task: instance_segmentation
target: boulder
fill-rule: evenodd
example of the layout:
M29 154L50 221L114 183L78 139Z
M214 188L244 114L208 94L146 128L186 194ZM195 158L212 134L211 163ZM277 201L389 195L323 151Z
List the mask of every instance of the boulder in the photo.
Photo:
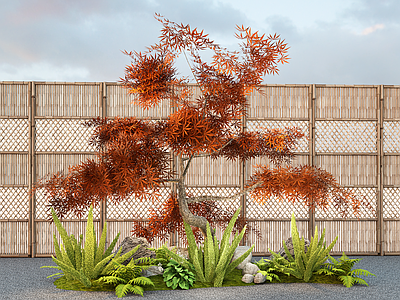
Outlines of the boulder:
M264 283L266 280L266 276L262 275L264 274L258 273L256 275L255 273L254 279L254 283L259 284Z
M247 263L243 269L242 271L242 275L248 274L253 275L255 274L260 270L258 266L254 264L250 263Z
M142 276L144 277L148 277L158 275L162 275L164 271L164 269L160 266L150 266L147 270L143 270L141 273Z
M238 246L235 251L233 256L231 260L231 262L237 259L250 249L250 246ZM246 265L246 264L251 262L252 258L252 253L251 253L245 258L246 259L235 268L238 269L243 269Z
M242 278L242 282L247 283L252 283L254 280L254 276L250 274L245 274Z
M111 253L113 253L116 255L121 248L122 248L121 252L119 257L127 253L136 247L136 246L141 245L137 251L130 257L122 263L122 264L126 266L131 260L131 259L135 260L139 258L145 257L156 258L156 253L153 251L146 249L151 247L150 246L150 245L146 239L147 238L141 237L126 237L116 251Z
M294 252L294 248L292 238L293 237L289 237L285 242L288 249L293 258L295 258ZM288 259L283 243L282 246L277 253L278 254L279 254L286 259ZM305 253L307 253L308 248L310 244L310 242L308 239L304 239L305 241ZM273 257L274 256L271 256L271 260ZM301 238L300 239L301 241Z

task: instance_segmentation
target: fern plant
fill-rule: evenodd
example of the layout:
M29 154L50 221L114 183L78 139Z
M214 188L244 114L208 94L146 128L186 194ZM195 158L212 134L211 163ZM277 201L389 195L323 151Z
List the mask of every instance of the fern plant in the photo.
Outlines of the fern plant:
M164 281L168 287L172 287L172 289L176 289L178 286L182 289L188 289L193 286L193 285L195 281L195 276L192 272L187 269L183 267L177 262L173 259L171 259L166 268L163 274Z
M316 225L314 237L311 237L310 245L306 254L305 251L305 244L304 237L300 240L298 231L295 220L294 214L292 211L291 226L291 232L294 250L295 259L290 253L284 240L283 245L288 258L288 260L286 260L276 253L269 249L276 259L275 262L275 266L284 273L288 273L307 282L311 279L314 272L318 271L338 239L337 235L335 239L326 249L326 242L324 242L325 232L325 228L318 242L318 231Z
M338 277L343 283L343 285L349 288L355 284L359 284L368 285L365 280L355 276L362 275L368 276L370 275L375 276L375 275L366 270L361 269L357 269L353 270L352 269L355 263L357 263L362 259L349 259L343 251L343 255L337 262L333 257L329 256L329 258L334 263L325 263L320 270L317 271L316 274L334 275Z
M144 291L142 286L147 285L154 285L151 279L141 276L141 272L148 269L154 262L154 260L148 257L143 257L136 260L131 260L127 266L122 265L113 259L112 263L118 267L114 270L107 273L111 276L103 276L96 280L96 282L104 282L110 283L117 286L115 287L117 298L122 298L129 292L143 296L143 291Z
M86 287L91 287L91 280L92 280L107 272L112 268L111 264L105 266L115 254L110 254L120 236L119 232L105 252L105 243L107 228L107 223L105 222L99 245L97 246L93 222L93 203L90 207L87 224L85 243L86 249L81 249L83 236L81 233L79 244L72 233L69 237L55 213L53 208L51 208L54 222L65 245L61 244L61 251L56 238L55 234L53 235L56 255L57 258L52 256L53 261L59 266L43 266L40 268L55 268L63 271L63 273L58 273L48 276L47 278L54 276L65 276L67 280L78 280ZM116 255L117 262L122 262L131 256L139 248L137 247L119 258L122 248Z
M269 280L271 283L273 279L280 281L278 274L273 273L277 271L277 270L274 266L274 264L270 261L264 260L263 258L257 262L253 263L258 266L260 270L256 273L260 273L265 276L266 280Z

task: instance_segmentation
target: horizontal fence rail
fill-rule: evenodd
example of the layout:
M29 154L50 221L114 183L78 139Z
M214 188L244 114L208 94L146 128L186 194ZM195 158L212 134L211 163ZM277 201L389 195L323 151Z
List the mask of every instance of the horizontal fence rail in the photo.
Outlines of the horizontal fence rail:
M330 254L365 255L400 255L400 125L400 86L372 85L313 85L263 85L248 97L249 108L241 130L250 131L297 125L306 135L297 147L293 165L310 164L326 170L334 175L338 182L355 193L366 198L376 211L361 211L360 221L353 217L344 219L332 207L325 211L317 209L313 214L300 203L296 204L270 199L263 206L245 195L235 200L217 203L221 209L242 207L250 225L261 230L262 240L251 231L243 243L249 245L256 244L252 255L270 255L268 248L276 252L290 235L290 223L291 211L295 213L297 225L301 236L310 239L316 225L320 235L325 227L327 245L338 235L338 241ZM174 111L168 100L146 111L131 103L136 95L128 95L120 84L104 82L81 83L22 82L0 82L0 257L50 257L55 254L53 239L54 233L60 245L62 241L55 225L47 222L46 200L41 189L29 199L28 192L39 178L61 171L67 172L69 166L74 166L90 158L95 160L95 149L88 144L93 130L82 126L82 122L99 116L105 118L126 117L149 118L153 120L166 119ZM229 196L243 190L245 183L254 172L256 164L270 164L264 156L243 163L205 157L200 157L193 160L186 177L187 192L194 196L201 195ZM148 221L150 203L141 202L133 197L114 205L109 199L93 210L96 237L98 241L105 221L107 223L107 246L120 231L120 237L114 249L118 247L124 238L131 235L133 220ZM61 221L69 234L85 236L87 213L80 220L70 213ZM174 188L172 184L159 190L163 202ZM194 98L201 94L198 86L190 84ZM183 246L173 235L167 242L171 245ZM151 245L158 248L164 242L156 239ZM170 153L172 167L176 170L176 158ZM221 239L222 229L217 227L216 235Z

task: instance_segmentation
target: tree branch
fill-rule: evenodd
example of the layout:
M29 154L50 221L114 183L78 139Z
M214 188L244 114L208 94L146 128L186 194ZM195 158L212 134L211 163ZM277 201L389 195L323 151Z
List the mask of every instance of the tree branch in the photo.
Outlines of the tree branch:
M217 201L215 200L222 201L229 201L241 196L253 190L262 184L262 182L258 182L251 187L240 192L234 195L227 197L213 196L209 196L191 197L187 198L187 203L191 203L207 201Z
M230 139L227 143L220 148L216 150L210 154L205 153L197 155L192 156L195 158L200 157L204 157L209 156L215 153L217 153L230 144L234 139ZM191 159L192 158L183 158L183 161Z

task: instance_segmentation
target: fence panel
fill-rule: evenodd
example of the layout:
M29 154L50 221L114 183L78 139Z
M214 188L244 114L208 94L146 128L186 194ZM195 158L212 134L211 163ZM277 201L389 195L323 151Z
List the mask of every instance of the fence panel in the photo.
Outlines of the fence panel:
M260 229L263 238L258 240L254 233L250 233L245 243L255 245L254 255L269 255L268 247L276 252L290 235L290 223L291 211L295 213L300 235L310 238L316 224L320 232L326 227L326 239L328 244L339 234L339 239L332 253L363 254L400 254L400 241L397 233L400 226L400 173L400 145L398 137L400 133L400 87L388 86L268 85L263 85L248 98L249 108L243 129L249 131L296 126L304 132L307 137L300 141L295 151L299 155L293 160L293 165L313 164L326 170L334 175L340 183L366 199L376 208L376 212L361 211L360 219L343 219L339 213L331 208L326 211L318 210L312 215L301 203L294 204L269 198L265 204L256 203L250 196L217 203L220 209L236 209L242 204L250 225ZM96 117L132 117L150 119L154 121L167 118L174 110L169 101L164 101L158 105L145 111L131 101L136 98L116 83L74 83L0 82L0 256L14 256L49 257L54 254L53 233L62 242L55 225L46 221L49 212L43 190L38 190L33 198L29 199L28 192L33 183L40 178L63 170L65 175L69 167L90 159L96 160L94 147L88 144L93 128L82 127L83 121ZM203 195L229 196L238 192L255 171L254 164L270 165L265 156L249 160L243 166L239 161L215 160L201 157L194 159L187 176L187 193L194 196ZM131 233L133 220L146 220L149 216L149 207L154 205L131 197L120 203L114 203L112 198L107 198L107 203L94 208L94 220L96 235L99 240L104 221L108 222L107 245L121 232L116 248ZM85 235L87 212L79 220L71 211L62 221L69 233ZM173 187L169 185L159 191L161 195L159 206L166 200ZM187 87L193 92L192 100L201 95L199 87L192 84ZM166 242L182 246L182 242L172 237ZM170 152L170 166L175 169L174 158ZM153 246L158 247L165 241L155 240ZM222 237L222 229L217 227L217 237Z

